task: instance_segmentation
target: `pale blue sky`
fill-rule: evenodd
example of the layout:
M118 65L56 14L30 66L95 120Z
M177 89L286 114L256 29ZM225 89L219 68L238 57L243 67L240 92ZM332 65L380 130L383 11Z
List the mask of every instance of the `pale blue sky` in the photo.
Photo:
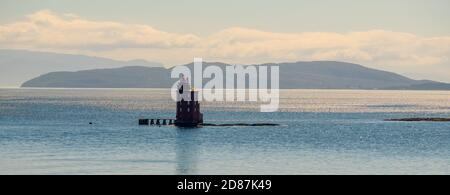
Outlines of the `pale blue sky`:
M441 36L450 34L450 0L444 0L308 0L175 0L132 0L122 1L100 0L0 0L0 23L7 23L19 20L28 14L44 9L49 9L58 13L73 13L94 20L105 20L129 23L148 24L158 29L170 32L187 33L206 35L228 27L236 26L275 32L307 32L316 31L337 32L362 31L376 29L411 33L423 36Z

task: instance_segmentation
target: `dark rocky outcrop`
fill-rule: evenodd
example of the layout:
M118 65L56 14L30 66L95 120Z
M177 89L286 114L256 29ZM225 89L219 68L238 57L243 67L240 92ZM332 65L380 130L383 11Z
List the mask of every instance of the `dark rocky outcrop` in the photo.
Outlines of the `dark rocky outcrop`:
M450 118L402 118L398 119L387 119L384 121L393 121L410 122L421 122L419 121L428 122L450 122Z

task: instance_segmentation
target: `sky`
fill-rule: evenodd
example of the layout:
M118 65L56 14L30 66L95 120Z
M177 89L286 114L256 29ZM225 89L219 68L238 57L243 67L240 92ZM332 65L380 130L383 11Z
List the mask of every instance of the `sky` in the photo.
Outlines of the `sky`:
M450 82L450 4L448 0L273 0L133 0L122 1L101 0L0 0L0 49L21 49L98 56L124 60L141 59L160 62L170 66L186 63L197 57L202 57L207 61L220 61L230 63L255 63L323 60L336 60L357 63L373 68L397 72L418 79L429 79Z

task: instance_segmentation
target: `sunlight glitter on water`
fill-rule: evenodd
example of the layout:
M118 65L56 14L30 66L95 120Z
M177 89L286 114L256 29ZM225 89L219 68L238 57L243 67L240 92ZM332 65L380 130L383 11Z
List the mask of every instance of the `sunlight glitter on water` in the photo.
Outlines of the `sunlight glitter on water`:
M280 99L280 107L279 111L288 112L401 112L416 112L439 113L450 112L450 91L391 91L369 90L281 90ZM27 89L27 93L23 93L23 89L2 89L16 93L14 97L9 97L4 93L0 94L0 98L4 100L36 101L44 103L68 104L105 107L115 109L143 109L172 110L174 103L170 97L169 90L163 89L73 89L67 90L61 89L31 90ZM263 102L248 102L202 102L204 110L211 110L221 109L229 111L258 111L260 104L268 104Z

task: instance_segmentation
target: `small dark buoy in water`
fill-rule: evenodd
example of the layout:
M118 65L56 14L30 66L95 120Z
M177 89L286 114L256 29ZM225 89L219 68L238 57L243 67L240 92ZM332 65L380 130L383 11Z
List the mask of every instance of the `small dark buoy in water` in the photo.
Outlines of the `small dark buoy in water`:
M91 125L94 123L90 122L88 123Z

